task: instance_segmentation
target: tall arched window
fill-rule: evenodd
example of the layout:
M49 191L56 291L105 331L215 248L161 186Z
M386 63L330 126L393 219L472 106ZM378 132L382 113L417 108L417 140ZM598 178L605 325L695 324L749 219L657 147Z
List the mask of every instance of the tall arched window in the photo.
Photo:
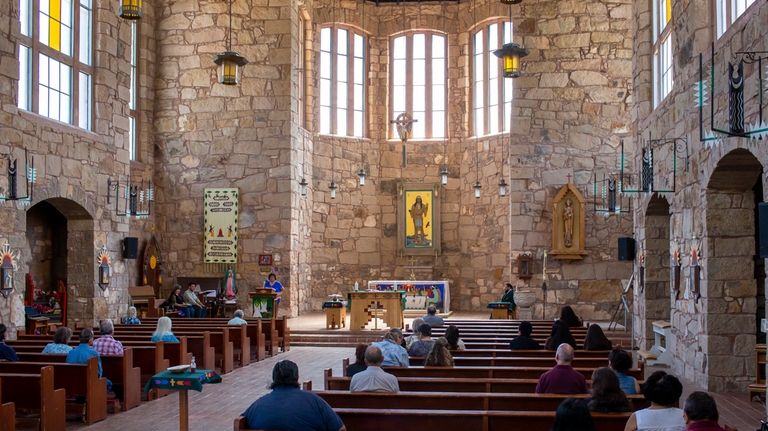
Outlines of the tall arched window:
M482 136L496 134L509 131L513 91L512 79L505 79L502 75L502 64L499 58L494 55L493 51L500 48L503 44L512 42L512 22L497 21L481 25L473 35L472 42L472 88L473 110L473 131L476 136Z
M366 55L365 36L349 28L333 26L321 28L320 75L320 105L319 130L321 134L361 137L365 137L365 87Z
M18 107L61 122L78 126L85 129L91 129L92 95L92 0L20 0L20 16L19 53L20 69Z
M653 92L654 108L658 106L666 97L671 91L674 82L673 77L672 25L672 0L653 0L653 82Z
M442 138L446 136L446 105L447 83L446 79L447 55L446 37L440 33L427 31L404 34L393 38L391 42L390 74L391 80L391 118L395 119L400 113L409 112L416 121L413 125L413 138L420 139ZM398 137L394 124L391 129L391 137Z

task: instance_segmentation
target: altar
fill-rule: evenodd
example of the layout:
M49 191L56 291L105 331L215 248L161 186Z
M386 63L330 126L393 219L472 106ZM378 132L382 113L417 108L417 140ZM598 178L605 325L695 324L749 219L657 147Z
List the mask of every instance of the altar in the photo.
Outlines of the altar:
M423 312L430 305L435 305L439 312L444 313L450 312L450 299L449 282L446 280L425 280L421 281L409 280L377 280L368 282L368 289L382 291L405 291L405 310L419 310Z

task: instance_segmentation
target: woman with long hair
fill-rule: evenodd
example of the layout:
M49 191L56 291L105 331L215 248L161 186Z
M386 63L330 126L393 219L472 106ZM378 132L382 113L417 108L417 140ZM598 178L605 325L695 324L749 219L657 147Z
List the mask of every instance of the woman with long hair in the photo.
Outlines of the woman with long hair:
M367 366L364 359L365 353L368 346L369 345L361 344L356 345L355 355L356 361L352 364L348 365L346 372L346 377L351 377L358 373L367 369Z
M434 343L431 350L426 357L424 365L426 367L454 367L454 362L452 356L448 349L448 342L445 337L439 337Z
M165 342L178 343L179 341L173 333L171 329L172 329L172 322L170 318L165 316L158 318L156 329L152 335L151 340L153 342L161 341Z
M613 346L610 340L608 340L600 326L596 324L591 324L588 329L584 342L584 350L611 350Z
M630 402L620 387L618 378L614 372L609 367L602 367L595 370L592 375L592 396L588 404L590 411L610 413L615 412L628 412L632 410Z
M560 320L564 321L569 327L583 327L583 321L578 317L574 311L571 306L565 305L567 306L562 307L560 315Z
M448 349L452 351L457 350L465 350L465 346L464 342L460 338L460 333L458 328L453 325L449 325L445 331L445 338L448 343Z
M575 340L571 334L567 323L561 320L556 320L553 324L550 337L546 340L545 349L555 351L559 345L565 343L570 345L576 350L576 344Z

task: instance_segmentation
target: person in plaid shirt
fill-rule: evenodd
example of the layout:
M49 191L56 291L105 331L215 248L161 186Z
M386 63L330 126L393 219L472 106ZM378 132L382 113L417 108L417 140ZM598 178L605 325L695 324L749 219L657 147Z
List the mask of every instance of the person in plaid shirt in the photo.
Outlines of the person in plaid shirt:
M93 349L103 356L119 356L123 355L123 345L118 341L113 338L114 326L110 319L100 321L100 332L101 336L93 342Z

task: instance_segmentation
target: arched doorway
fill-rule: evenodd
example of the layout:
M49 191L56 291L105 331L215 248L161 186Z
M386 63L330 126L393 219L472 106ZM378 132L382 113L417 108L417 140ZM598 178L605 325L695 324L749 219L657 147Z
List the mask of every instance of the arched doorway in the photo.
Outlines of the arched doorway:
M640 323L635 331L637 335L639 347L643 349L649 349L653 345L654 337L652 327L652 323L657 320L670 321L670 254L669 250L670 238L670 207L666 198L655 193L649 201L645 214L644 232L642 244L644 256L644 285L636 294L637 315L640 316Z
M29 250L28 274L34 282L35 286L43 294L33 298L31 291L26 294L26 302L32 301L36 308L53 319L78 320L87 318L93 314L93 303L92 299L95 295L95 269L94 220L87 210L74 201L63 198L52 198L36 203L26 211L26 233ZM61 294L64 289L67 293L65 300Z
M764 265L754 263L762 260L757 258L758 228L756 213L756 202L762 202L762 165L747 149L736 149L727 154L720 160L707 185L705 201L705 232L702 244L704 272L701 283L702 297L698 302L697 308L706 315L702 326L707 341L701 352L707 354L702 366L709 390L742 390L754 380L755 372L754 350L759 319L765 315L764 274ZM762 307L757 306L757 301L763 301Z

